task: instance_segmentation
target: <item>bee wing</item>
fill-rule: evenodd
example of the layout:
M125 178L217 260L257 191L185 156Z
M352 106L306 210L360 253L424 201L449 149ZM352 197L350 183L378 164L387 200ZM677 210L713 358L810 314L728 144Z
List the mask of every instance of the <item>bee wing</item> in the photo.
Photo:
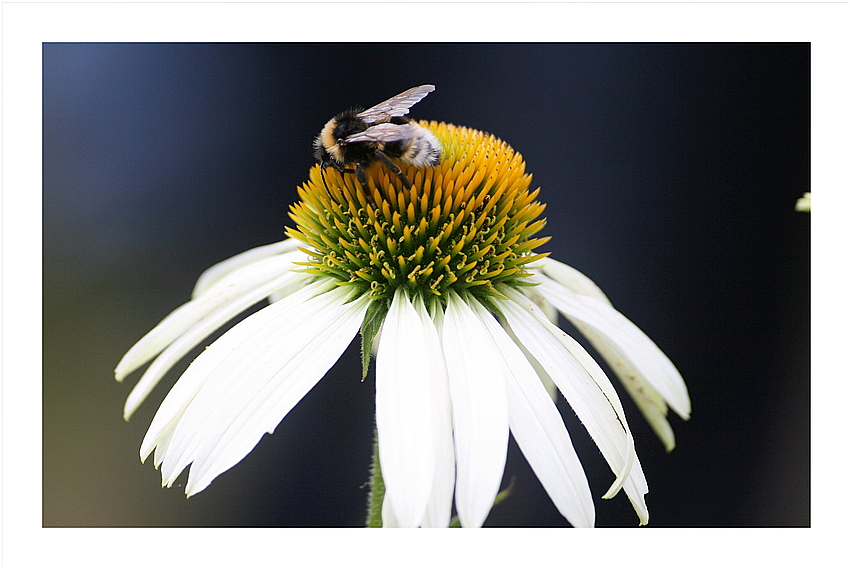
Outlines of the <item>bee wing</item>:
M421 127L415 124L406 124L400 125L389 123L382 123L370 127L363 131L353 134L345 139L345 143L368 142L391 142L403 140L413 137Z
M430 93L436 89L433 85L424 85L412 88L389 99L358 114L357 117L361 119L368 124L385 122L394 117L399 117L408 113L410 108Z

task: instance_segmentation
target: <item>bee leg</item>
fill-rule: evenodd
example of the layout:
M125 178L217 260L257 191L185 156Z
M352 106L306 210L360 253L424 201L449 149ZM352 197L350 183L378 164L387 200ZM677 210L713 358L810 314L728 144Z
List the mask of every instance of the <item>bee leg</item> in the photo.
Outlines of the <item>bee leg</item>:
M323 162L320 167L320 171L321 177L325 188L329 193L329 190L326 182L325 175L326 164Z
M329 166L343 174L347 172L349 173L353 173L353 170L347 170L345 169L334 161L320 161L320 169L321 177L326 191L328 188L325 176L325 171Z
M397 175L406 189L410 190L412 186L410 182L407 177L403 174L398 166L394 163L380 150L376 150L375 153L376 157L382 162L396 175Z
M361 163L358 162L355 166L354 172L358 180L363 188L367 188L367 181L365 173Z

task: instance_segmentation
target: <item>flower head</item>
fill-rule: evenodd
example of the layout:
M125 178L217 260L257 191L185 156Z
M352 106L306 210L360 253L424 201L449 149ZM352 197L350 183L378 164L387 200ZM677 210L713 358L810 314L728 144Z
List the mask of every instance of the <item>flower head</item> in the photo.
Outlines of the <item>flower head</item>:
M323 180L318 165L299 191L300 202L292 206L290 239L243 253L209 269L200 277L191 301L170 314L127 353L115 370L118 381L156 356L126 401L127 419L169 368L216 329L249 306L269 297L273 302L227 331L193 362L161 403L139 452L143 462L152 451L167 487L190 465L186 494L193 495L243 458L325 374L359 332L363 336L364 375L373 351L376 355L375 405L379 454L384 483L383 520L384 526L448 526L454 504L462 526L482 526L500 488L510 432L560 512L575 526L594 525L594 506L588 483L565 426L545 384L554 384L578 415L615 475L607 498L624 489L643 524L649 519L644 499L647 486L621 403L605 372L582 347L550 321L553 307L576 325L612 367L668 449L675 443L666 415L668 406L685 419L691 411L687 391L678 371L654 343L609 303L597 286L578 271L534 251L549 239L534 236L545 226L522 156L494 136L448 124L420 123L434 133L443 148L443 161L434 168L401 167L413 186L406 190L382 163L370 166L365 187L352 175L328 169Z

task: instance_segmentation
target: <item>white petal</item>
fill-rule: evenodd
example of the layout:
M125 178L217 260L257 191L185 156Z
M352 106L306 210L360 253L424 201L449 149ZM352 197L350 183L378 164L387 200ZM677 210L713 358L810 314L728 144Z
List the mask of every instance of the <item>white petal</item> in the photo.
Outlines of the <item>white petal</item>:
M221 368L239 344L247 339L279 310L287 309L284 303L270 311L271 306L264 308L236 325L210 346L195 360L181 376L166 396L155 415L143 441L140 454L142 461L156 446L157 456L154 463L158 466L162 461L160 454L165 455L172 432L201 387ZM295 293L288 299L289 309L293 309L304 304L313 297L329 297L320 293L328 289L327 283L320 282L308 286ZM310 314L302 314L301 317L310 317Z
M288 252L295 251L300 244L297 240L289 238L279 242L254 248L218 263L203 272L196 283L191 296L194 299L205 293L211 286L232 272L242 267L272 256Z
M618 350L612 344L606 337L591 327L575 318L565 316L590 342L606 361L618 377L648 422L664 445L667 451L671 451L675 446L675 436L667 418L667 404L662 396L650 383L638 368ZM542 272L571 291L581 295L591 296L610 305L610 301L596 284L585 275L574 268L549 258L540 261Z
M609 304L612 304L599 286L588 277L573 267L555 260L549 257L540 260L541 269L544 274L575 293L596 298Z
M205 315L206 311L199 302L191 301L177 308L167 315L164 319L132 346L119 362L115 369L115 377L118 382L122 382L125 377L149 361Z
M225 280L220 280L203 295L194 299L173 311L133 346L124 356L115 369L116 380L121 381L129 374L150 360L181 335L198 322L212 312L231 302L235 299L297 267L292 261L303 259L303 253L297 252L277 256L259 261L235 271Z
M689 396L684 381L676 368L652 340L628 319L605 302L595 298L574 293L545 276L540 276L540 284L537 288L552 304L568 318L577 320L595 329L609 341L604 347L611 358L622 358L659 392L671 407L683 418L688 419L691 409Z
M520 349L496 321L482 317L505 364L510 429L516 441L541 483L560 512L575 527L590 527L594 526L595 512L592 496L585 473L578 459L566 428L555 405L535 370Z
M200 449L190 471L186 489L188 496L204 489L214 478L240 461L252 450L264 433L271 433L288 413L326 373L339 358L355 336L365 315L369 300L366 295L342 307L338 304L299 328L298 321L286 321L299 337L294 339L283 334L268 340L265 347L272 352L258 353L260 357L248 374L256 386L248 394L243 386L237 390L238 400L232 400L230 393L219 391L229 410L230 426L222 425L223 419L217 419L200 407L195 427L189 412L185 418L188 432L194 429L205 432L206 442ZM216 427L221 436L209 436L210 427ZM338 301L346 298L348 294L336 294ZM290 342L294 342L295 353L283 354L293 348ZM240 412L234 416L233 407L239 408ZM255 371L261 373L259 377L251 376ZM179 427L174 435L181 434ZM313 336L312 341L303 339Z
M336 289L310 298L309 294L321 290L321 285L312 285L282 301L263 309L232 328L196 359L169 394L155 417L142 448L143 453L155 444L163 454L162 469L164 484L170 485L183 469L193 461L186 490L188 496L202 490L218 475L238 462L254 447L265 432L271 432L287 413L315 384L333 364L357 332L368 303L365 297L343 305L351 291Z
M385 493L382 502L382 528L402 528L395 516L394 511L394 507L392 503L392 498Z
M524 292L546 314L546 316L554 325L558 325L558 321L559 313L555 307L544 297L535 291L535 287L529 287ZM558 389L546 372L540 372L539 377L553 401L557 400ZM532 365L536 364L532 360Z
M649 518L643 495L648 491L643 473L636 458L633 442L621 404L615 390L599 366L577 342L551 323L533 303L515 290L503 289L503 293L511 300L497 303L518 343L534 357L557 385L592 437L617 477L605 498L612 497L622 485L631 500L643 524Z
M206 316L171 343L150 365L128 396L124 408L124 419L128 420L173 365L213 332L254 304L258 303L274 290L283 290L287 296L295 290L305 287L309 275L290 271L275 279L231 300Z
M499 356L479 316L468 306L478 303L470 297L465 300L450 292L442 329L442 342L448 372L451 397L457 468L456 506L461 524L465 527L480 527L486 519L498 491L505 465L508 437L508 419L507 398L503 368Z
M428 313L420 296L417 296L414 305L425 328L425 342L423 346L426 358L432 362L430 383L432 388L432 397L435 431L435 458L434 479L428 504L422 523L422 527L448 527L450 523L455 484L455 470L454 447L452 428L452 412L447 370L437 326ZM438 311L437 316L442 320L442 312Z
M667 452L675 448L675 435L667 418L668 406L661 394L648 382L640 371L626 358L620 353L606 337L593 328L573 318L568 318L573 324L590 342L605 360L618 377L625 388L638 407L642 414L664 445Z
M385 500L392 504L394 521L401 527L415 527L421 524L433 485L435 458L435 431L431 397L431 367L433 362L423 355L422 347L426 342L425 328L416 311L403 290L397 289L383 324L382 341L377 354L376 367L376 418L381 469L386 489Z

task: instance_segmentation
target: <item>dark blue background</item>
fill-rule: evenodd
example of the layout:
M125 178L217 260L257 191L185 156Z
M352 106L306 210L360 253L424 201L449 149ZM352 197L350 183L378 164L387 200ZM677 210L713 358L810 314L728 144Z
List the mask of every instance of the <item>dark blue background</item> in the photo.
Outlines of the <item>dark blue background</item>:
M180 488L159 489L159 472L138 462L137 450L157 405L179 373L173 371L128 425L121 420L122 403L138 373L119 386L111 379L114 366L129 346L187 298L197 274L210 265L243 250L283 238L287 209L312 164L311 141L328 117L352 105L370 106L412 86L432 82L438 89L415 107L413 116L462 124L496 134L522 153L547 205L549 252L593 278L621 311L649 334L679 367L690 389L694 411L690 423L672 418L679 446L667 455L629 400L624 401L650 487L651 526L781 526L809 524L809 294L810 216L794 212L794 200L810 187L810 49L808 44L590 45L543 44L331 45L167 44L44 44L44 405L43 522L47 526L299 525L362 525L371 447L374 381L359 382L357 343L293 412L242 462L188 502ZM491 513L489 525L562 525L561 519L512 443L505 481L517 477L515 494ZM565 403L560 404L598 498L613 478ZM624 495L610 501L597 500L597 524L633 526L638 521Z

